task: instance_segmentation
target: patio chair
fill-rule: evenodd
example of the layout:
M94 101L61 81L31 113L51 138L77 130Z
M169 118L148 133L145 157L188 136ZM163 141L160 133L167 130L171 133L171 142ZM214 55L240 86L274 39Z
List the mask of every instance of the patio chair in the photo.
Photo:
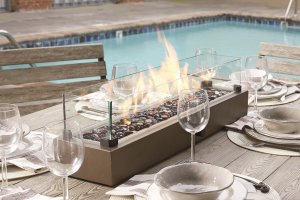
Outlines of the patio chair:
M264 43L264 42L260 44L260 48L259 55L262 56L267 56L268 60L268 64L269 70L272 73L284 75L280 77L282 78L287 77L289 80L296 79L295 75L300 75L300 46L295 46L278 44ZM293 75L291 76L286 76L287 75ZM299 76L297 80L299 81Z
M0 65L3 69L0 72L0 103L14 103L18 105L22 115L28 114L54 105L62 102L62 92L66 90L71 90L78 87L82 87L98 83L102 81L106 80L106 67L104 59L103 44L89 44L87 45L65 46L36 48L18 49L6 50L0 51ZM61 81L54 84L53 80L66 80L67 78L71 82ZM77 79L85 77L93 77L93 80L87 80ZM39 67L32 67L28 64L35 64ZM14 69L9 69L10 66L14 66Z

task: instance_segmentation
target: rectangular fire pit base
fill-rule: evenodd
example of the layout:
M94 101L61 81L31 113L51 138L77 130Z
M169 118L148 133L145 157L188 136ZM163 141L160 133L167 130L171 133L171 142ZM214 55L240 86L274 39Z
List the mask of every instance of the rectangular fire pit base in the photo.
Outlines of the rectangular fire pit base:
M121 183L131 177L181 151L189 147L190 147L190 134L185 132L180 126L177 121L177 117L176 116L121 139L119 142L118 146L111 148L106 148L102 146L97 142L91 141L86 141L85 156L84 162L78 172L72 176L89 181L111 186L114 186ZM241 117L247 114L248 104L248 91L243 91L241 92L232 92L219 99L210 102L210 111L211 113L209 122L201 138L199 136L198 141L199 141L221 129L227 124L233 123Z

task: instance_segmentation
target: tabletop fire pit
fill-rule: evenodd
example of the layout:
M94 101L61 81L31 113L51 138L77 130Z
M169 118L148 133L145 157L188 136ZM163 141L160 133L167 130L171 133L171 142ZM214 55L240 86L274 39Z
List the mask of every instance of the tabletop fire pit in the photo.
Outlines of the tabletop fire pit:
M78 103L81 99L85 99L91 91L93 91L89 88L81 88L77 90L66 93L68 98L67 113L68 117L81 118L80 121L84 123L85 153L85 159L79 171L73 175L74 177L111 186L119 184L134 175L189 147L190 147L190 134L185 132L178 123L177 118L177 107L178 95L173 95L165 96L161 99L157 101L146 102L137 109L127 109L128 113L118 112L112 109L112 123L110 128L108 113L102 115L102 118L89 117L78 110ZM214 55L218 57L218 64L212 72L212 68L202 68L197 72L197 55L179 62L189 66L189 70L180 70L180 73L185 72L172 81L178 85L178 82L182 83L182 79L188 79L191 86L199 85L199 89L203 88L207 90L209 96L211 113L208 125L201 133L198 133L197 141L200 141L221 129L226 125L235 121L247 113L248 103L248 92L243 90L238 83L230 81L229 77L232 72L240 70L240 59L226 56ZM102 138L107 138L111 140L118 139L118 144L112 147L100 144ZM203 74L207 75L207 71L212 74L209 80L206 80ZM99 92L100 85L92 86ZM153 95L158 91L156 86ZM114 84L112 79L108 84ZM160 87L164 88L164 84L160 84ZM146 92L141 92L144 96Z

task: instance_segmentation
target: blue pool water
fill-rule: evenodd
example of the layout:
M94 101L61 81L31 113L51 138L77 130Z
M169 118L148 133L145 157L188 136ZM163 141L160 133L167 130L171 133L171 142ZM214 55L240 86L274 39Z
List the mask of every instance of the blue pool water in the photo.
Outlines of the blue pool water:
M162 31L175 48L177 52L179 59L181 59L193 56L196 48L215 48L218 54L241 57L242 59L249 55L256 55L258 52L260 42L267 42L294 45L300 45L300 30L294 29L284 29L279 26L271 26L258 24L224 21L226 22L217 22L204 24L181 28L171 29ZM147 69L148 66L159 66L165 57L165 46L159 41L155 32L151 33L148 33L128 36L121 38L116 38L101 40L100 42L104 44L105 59L107 63L108 78L110 79L111 75L111 69L113 64L125 62L132 62L137 64L140 70Z

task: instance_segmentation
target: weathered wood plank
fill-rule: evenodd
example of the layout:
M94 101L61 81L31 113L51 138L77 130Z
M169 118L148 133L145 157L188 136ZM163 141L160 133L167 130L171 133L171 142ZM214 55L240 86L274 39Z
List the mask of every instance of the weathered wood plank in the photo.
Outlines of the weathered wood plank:
M300 48L299 46L295 46L278 44L274 44L266 43L262 42L260 45L260 50L259 54L265 56L272 56L285 58L298 59L299 61L300 57Z
M265 179L272 173L280 167L284 162L288 160L289 157L283 156L279 156L267 154L264 154L252 151L248 151L240 157L229 164L226 168L235 173L237 173L245 175L256 178L260 180L264 180Z
M196 152L196 158L200 160L202 160L208 163L210 163L223 167L227 166L229 164L247 152L247 150L238 146L234 144L229 140L228 139L225 131L220 131L216 134L222 134L222 138L221 138L213 143L207 147L201 147L201 145L196 147L200 150Z
M99 199L103 200L105 199L109 199L109 196L104 194L106 192L112 189L111 188L106 186L102 186L102 185L85 182L81 183L83 184L78 185L70 190L70 198L76 200L92 200Z
M88 45L84 45L64 46L49 47L37 48L15 49L10 50L0 51L0 66L11 65L23 64L38 63L52 62L59 61L74 60L87 59L96 58L100 58L100 59L104 57L103 46L102 44L92 44Z
M273 173L266 179L266 183L270 184L280 195L282 199L287 200L294 200L299 199L300 195L300 161L299 157L295 157L291 158L281 166L278 170Z
M296 75L300 75L300 62L289 62L276 59L270 58L268 58L268 67L270 72L284 74Z
M1 70L0 75L0 81L1 79L0 85L7 85L12 84L14 85L26 83L42 82L44 81L59 80L77 78L99 76L97 77L106 76L106 68L104 62L96 62L92 63L85 63L75 64L77 63L72 64L56 66L42 67L29 68L25 68L6 70Z
M43 174L26 179L16 184L17 185L22 187L23 188L30 188L35 191L41 194L54 197L58 196L62 196L62 178L54 175L49 172L44 174ZM77 179L71 178L69 178L69 188L70 190L78 185L79 185L83 182L82 181Z
M46 104L35 105L27 106L18 106L20 113L21 116L27 115L34 112L45 109L52 106L59 104L60 103L50 103Z
M61 97L63 91L70 90L80 87L84 87L88 85L99 83L101 81L85 81L79 80L75 83L61 84L52 84L46 81L56 80L60 80L78 78L99 77L102 81L106 79L106 70L103 49L103 44L89 44L87 45L79 45L69 46L51 47L24 49L17 49L0 51L0 66L34 63L44 63L62 61L69 61L68 64L56 66L50 64L46 67L36 67L5 70L0 70L0 102L17 103L21 103L20 106L21 114L25 114L54 105L53 100ZM78 63L73 60L80 60L83 59L94 59L98 60L88 63Z
M62 84L40 83L24 85L24 87L7 89L0 89L1 94L0 97L0 102L9 102L13 103L28 102L41 100L45 100L61 98L63 90L64 91L69 91L80 87L84 87L102 82L99 80L95 80L97 81L93 81L79 82Z
M62 110L63 108L62 104L58 104L58 105L53 106L33 113L28 115L22 116L22 119L24 123L28 124L32 131L39 131L47 124L54 121L63 120L63 114Z
M158 164L152 168L148 169L143 173L150 174L158 172L161 169L170 165L189 160L190 158L191 151L190 148L189 148L174 156L168 159L163 162ZM203 148L207 148L213 144L215 142L221 140L221 142L224 141L224 137L223 134L215 134L211 136L202 141L197 144L196 145L196 150L197 154L196 155L198 160L202 160L203 162L202 156L198 151Z

